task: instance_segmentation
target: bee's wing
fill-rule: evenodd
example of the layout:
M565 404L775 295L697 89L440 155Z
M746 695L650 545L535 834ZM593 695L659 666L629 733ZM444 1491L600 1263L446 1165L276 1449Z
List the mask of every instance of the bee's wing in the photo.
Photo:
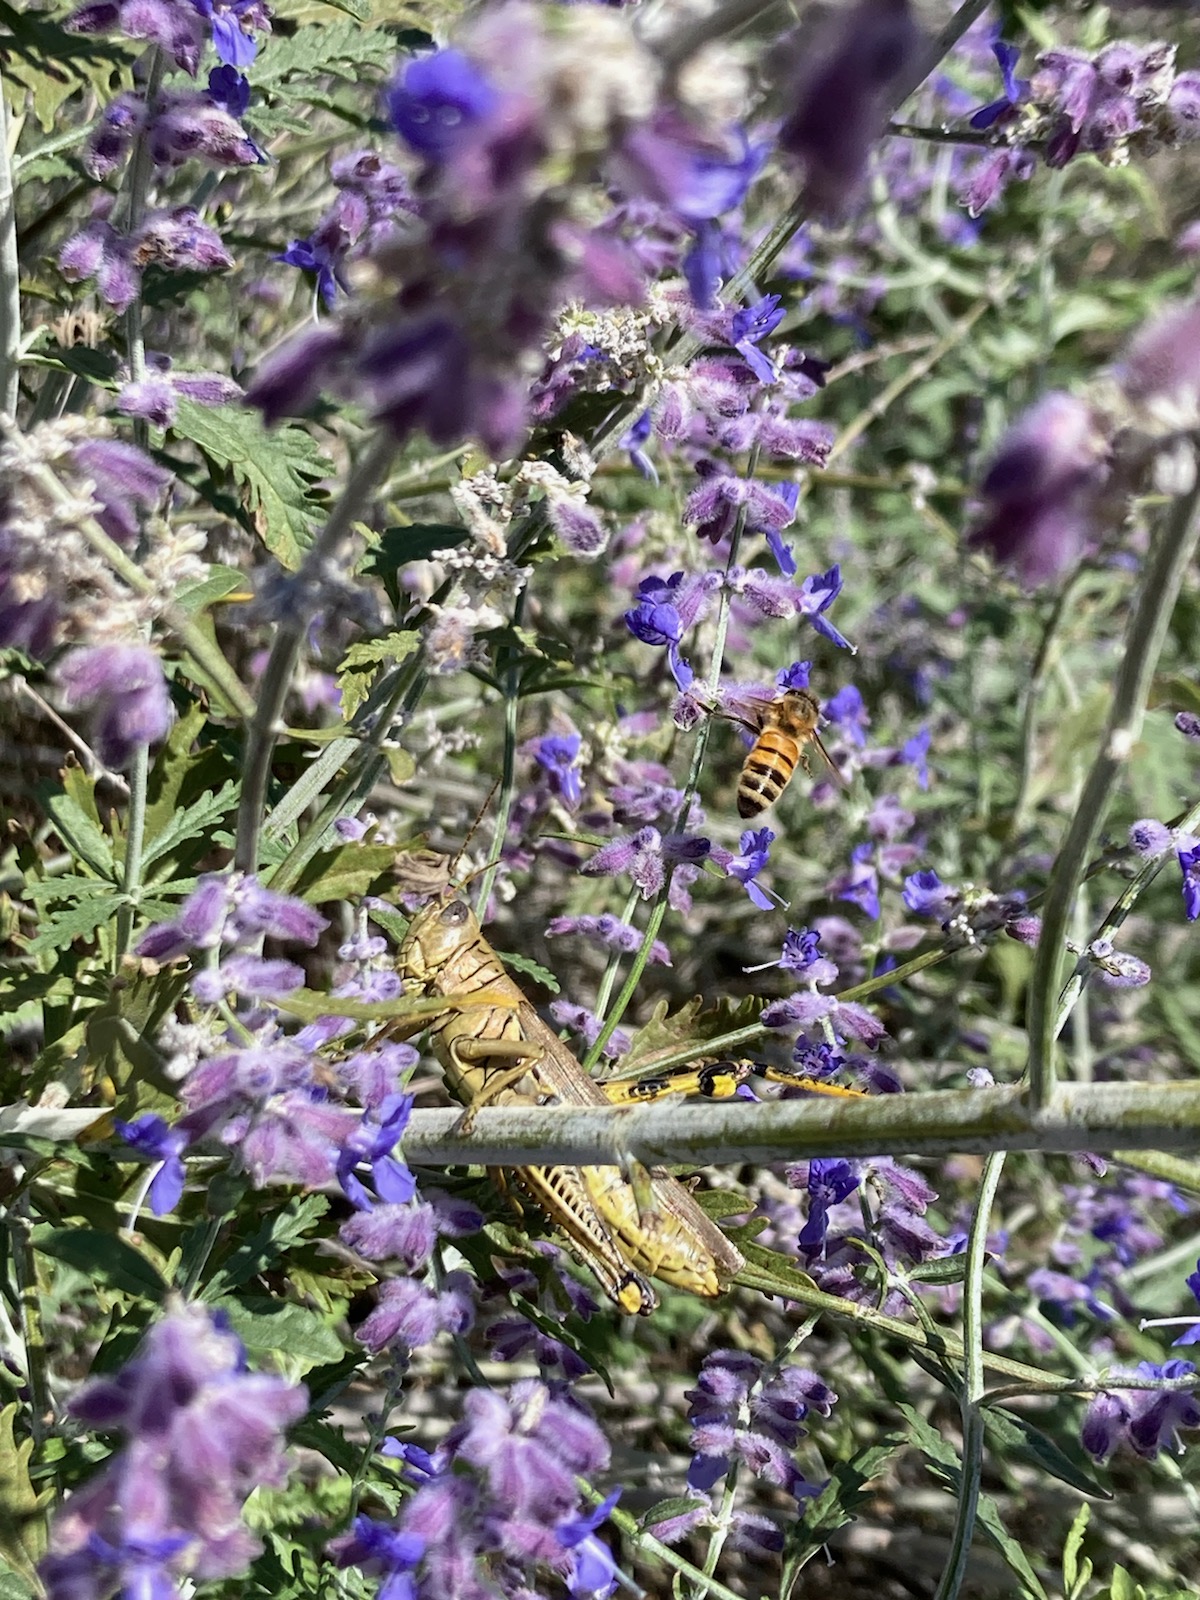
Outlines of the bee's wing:
M732 704L714 706L714 713L735 723L756 737L761 733L767 712L776 700L776 696L768 691L757 693L744 691L731 698Z
M814 729L811 736L818 750L838 783L844 790L848 790L850 786L847 780L831 757L822 740L819 733Z

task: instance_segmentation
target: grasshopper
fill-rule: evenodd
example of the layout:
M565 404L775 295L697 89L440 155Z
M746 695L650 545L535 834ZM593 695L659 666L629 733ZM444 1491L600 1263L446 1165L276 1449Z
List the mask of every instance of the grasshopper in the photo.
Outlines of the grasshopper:
M486 991L496 996L496 1006L447 1011L428 1024L434 1050L445 1071L448 1088L471 1112L486 1104L563 1104L589 1106L609 1104L609 1098L535 1011L487 941L470 906L460 897L434 901L414 917L398 953L398 971L407 984L428 997ZM654 1277L707 1299L721 1295L745 1262L736 1247L702 1211L686 1187L662 1169L654 1169L639 1189L616 1166L554 1166L520 1168L516 1181L558 1227L610 1297L623 1311L649 1315L658 1303L649 1279ZM701 1092L733 1093L733 1077L694 1084ZM654 1092L670 1092L667 1078L654 1082Z

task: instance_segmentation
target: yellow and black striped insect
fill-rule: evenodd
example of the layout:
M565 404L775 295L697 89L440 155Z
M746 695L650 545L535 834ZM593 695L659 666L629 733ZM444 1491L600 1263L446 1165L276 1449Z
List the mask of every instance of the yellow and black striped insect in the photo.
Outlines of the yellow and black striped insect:
M821 703L808 689L787 689L763 704L757 725L735 717L757 735L755 741L745 758L737 786L737 808L740 818L751 819L778 800L793 776L798 762L807 766L806 746L811 743L815 745L839 782L844 786L845 780L823 744L818 731Z
M466 901L439 898L415 916L398 952L398 970L410 989L429 997L489 992L497 1003L468 1010L449 1008L427 1025L450 1091L472 1112L485 1105L560 1104L590 1106L610 1104L609 1095L584 1070L568 1048L539 1017L492 949ZM516 1183L566 1235L577 1256L590 1267L604 1290L624 1311L649 1314L658 1302L649 1280L653 1277L707 1299L721 1295L744 1263L739 1250L700 1208L687 1187L662 1169L652 1169L640 1183L617 1167L550 1165L515 1170Z

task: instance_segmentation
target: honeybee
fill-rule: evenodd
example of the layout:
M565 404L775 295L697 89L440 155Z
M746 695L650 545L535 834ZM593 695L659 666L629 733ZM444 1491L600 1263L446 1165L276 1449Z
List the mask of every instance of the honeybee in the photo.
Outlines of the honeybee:
M743 722L757 737L745 758L737 786L737 811L742 819L752 819L779 799L800 762L808 771L806 745L814 744L843 788L846 781L827 751L817 730L820 717L820 702L807 689L786 689L763 705L757 725Z

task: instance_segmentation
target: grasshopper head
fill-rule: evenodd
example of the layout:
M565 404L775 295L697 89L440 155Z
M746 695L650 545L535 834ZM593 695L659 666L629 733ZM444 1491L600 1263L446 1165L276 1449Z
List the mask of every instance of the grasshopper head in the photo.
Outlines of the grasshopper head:
M397 967L402 977L419 984L427 983L435 978L461 949L471 944L481 934L477 920L466 901L456 897L448 900L437 897L413 918L399 951Z

